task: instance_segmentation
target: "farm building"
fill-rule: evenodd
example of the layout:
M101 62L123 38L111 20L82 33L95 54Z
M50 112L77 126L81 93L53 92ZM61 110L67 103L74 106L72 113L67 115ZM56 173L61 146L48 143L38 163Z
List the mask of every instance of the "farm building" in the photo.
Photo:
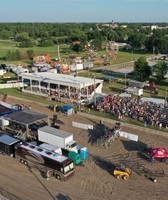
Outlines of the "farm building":
M26 73L21 75L23 84L24 85L22 91L28 93L53 98L51 99L57 98L55 99L64 98L69 98L69 99L81 101L81 100L86 99L86 100L91 97L96 93L101 93L102 91L103 84L103 80L88 78L76 76L61 74L45 72L42 72L38 73Z

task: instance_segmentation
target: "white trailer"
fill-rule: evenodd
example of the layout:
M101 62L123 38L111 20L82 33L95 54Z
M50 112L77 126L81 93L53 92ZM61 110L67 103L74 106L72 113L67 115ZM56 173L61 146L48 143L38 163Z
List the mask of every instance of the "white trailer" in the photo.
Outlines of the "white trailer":
M134 87L129 87L124 90L128 93L129 93L140 96L143 95L143 89Z
M73 140L73 134L62 130L60 130L49 126L45 126L38 129L38 140L42 142L50 144L55 146L58 147L69 150L69 151L73 151L77 153L80 148L79 147L77 144L77 142Z

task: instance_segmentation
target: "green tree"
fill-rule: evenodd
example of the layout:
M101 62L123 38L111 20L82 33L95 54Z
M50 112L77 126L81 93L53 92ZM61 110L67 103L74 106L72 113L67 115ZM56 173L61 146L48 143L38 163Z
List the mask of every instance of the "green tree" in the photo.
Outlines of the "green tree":
M10 31L4 30L3 29L0 33L0 38L3 39L9 39L10 37Z
M155 30L154 29L153 34L152 34L147 38L146 43L145 45L147 50L150 52L157 53L155 54L160 53L167 53L168 51L168 31L167 31L168 29L162 29L164 30L160 29L162 30Z
M33 47L33 42L29 39L25 39L21 41L23 42L20 43L20 47L26 48L29 47Z
M143 33L135 33L129 37L128 40L131 44L133 47L138 49L142 47L144 47L146 39L146 35Z
M8 62L9 61L13 60L12 52L11 51L7 51L7 55L6 53L5 58Z
M167 72L167 66L165 62L161 61L160 61L155 65L154 70L154 72L157 78L159 79L163 79Z
M144 57L140 57L136 62L135 60L134 67L134 71L135 75L138 80L142 81L148 78L149 78L150 74L151 76L151 71L149 65L148 67L148 63Z
M14 53L14 54L15 59L13 60L21 60L22 58L21 52L18 50L17 49Z
M10 61L21 60L22 58L21 52L18 50L17 50L14 52L8 51L5 57L6 59L6 60Z
M83 44L82 43L80 44L72 44L71 47L72 50L78 53L81 51L83 51Z
M50 46L54 46L54 41L53 43L52 39L50 39L44 38L46 39L41 39L40 44L42 47Z
M29 39L29 34L27 32L24 32L16 34L15 40L18 42L21 42L26 40Z
M32 59L34 56L34 50L30 49L31 50L27 50L27 55L29 59Z

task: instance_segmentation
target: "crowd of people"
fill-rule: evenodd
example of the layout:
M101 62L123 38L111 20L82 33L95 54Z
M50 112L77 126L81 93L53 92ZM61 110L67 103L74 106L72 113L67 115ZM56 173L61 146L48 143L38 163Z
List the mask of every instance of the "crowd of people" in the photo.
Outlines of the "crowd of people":
M167 128L168 127L168 111L163 104L158 104L151 102L147 101L143 101L142 102L140 98L128 97L121 97L118 95L109 95L105 97L104 97L97 103L96 108L98 110L102 112L110 113L112 115L117 116L119 120L123 120L127 117L140 121L144 123L144 126L150 125L155 126L155 125L160 127L161 129L163 126ZM163 112L163 111L167 111L167 112Z
M93 95L92 94L94 91L94 85L91 85L87 87L83 87L80 91L79 89L75 87L71 87L62 85L61 84L59 88L58 85L54 85L53 83L49 89L47 85L47 84L44 83L39 87L38 83L31 86L28 86L24 88L25 90L32 91L34 93L42 94L43 96L59 98L65 98L75 100L80 100L81 98L85 98L89 95ZM95 85L96 89L99 85L99 83L98 83Z

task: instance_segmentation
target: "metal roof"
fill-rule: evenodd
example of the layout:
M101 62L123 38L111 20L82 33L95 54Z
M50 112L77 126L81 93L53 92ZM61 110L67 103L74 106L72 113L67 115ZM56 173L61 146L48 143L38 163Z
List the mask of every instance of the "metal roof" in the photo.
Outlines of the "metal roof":
M30 79L34 80L41 81L49 83L58 84L74 87L78 88L82 88L87 86L92 85L103 82L103 80L90 78L82 77L78 76L74 77L73 75L69 75L54 73L44 72L41 72L37 73L25 73L20 76L25 79Z
M56 135L60 137L65 138L69 136L74 135L72 133L61 130L48 126L45 126L38 129L39 130L49 133L53 135Z
M48 117L47 115L35 112L34 112L27 110L23 110L21 111L15 112L11 114L9 114L3 117L5 118L5 119L16 122L21 124L28 125L33 123L39 120L41 120Z
M1 136L0 137L0 142L5 143L3 144L11 145L16 143L20 141L20 140L17 139L7 135L3 135Z

